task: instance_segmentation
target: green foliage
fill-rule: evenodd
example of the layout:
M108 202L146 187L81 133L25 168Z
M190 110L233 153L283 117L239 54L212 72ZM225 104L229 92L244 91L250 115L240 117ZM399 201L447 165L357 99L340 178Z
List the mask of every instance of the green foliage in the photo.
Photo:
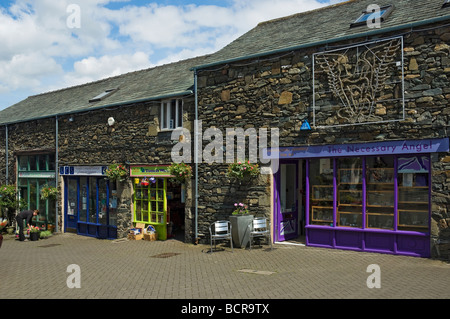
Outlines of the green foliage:
M169 166L168 170L170 174L170 175L174 176L172 179L178 182L183 183L187 180L191 178L192 174L192 170L191 166L188 165L183 162L181 163L173 163Z
M251 164L250 161L245 161L243 162L239 161L234 163L233 163L228 166L227 176L231 178L239 179L240 180L252 178L259 176L260 172L258 164Z
M15 185L0 185L0 208L3 212L6 210L8 214L8 218L10 222L10 225L13 218L14 214L16 210L19 210L27 206L27 202L23 199L19 200Z
M41 190L41 199L45 200L46 199L56 199L58 191L56 187L53 187L48 185L44 185L44 186Z
M112 164L106 169L105 173L108 179L111 180L117 180L121 182L125 181L126 180L128 176L128 172L124 166L120 164Z
M248 208L249 207L242 203L236 203L233 205L237 208L232 212L232 215L236 215L247 214L249 213Z

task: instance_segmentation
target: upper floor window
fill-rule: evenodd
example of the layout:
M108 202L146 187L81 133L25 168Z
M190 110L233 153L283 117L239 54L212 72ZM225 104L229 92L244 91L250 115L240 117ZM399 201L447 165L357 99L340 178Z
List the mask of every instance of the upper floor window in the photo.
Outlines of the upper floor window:
M55 154L41 154L39 155L29 155L19 156L18 161L19 166L19 171L55 171Z
M170 130L182 127L183 123L183 99L172 99L163 101L161 105L160 120L162 130Z

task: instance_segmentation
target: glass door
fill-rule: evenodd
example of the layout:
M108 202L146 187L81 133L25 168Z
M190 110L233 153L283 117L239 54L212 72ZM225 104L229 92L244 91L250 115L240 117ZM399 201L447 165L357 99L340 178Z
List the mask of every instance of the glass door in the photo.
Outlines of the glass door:
M68 178L67 184L68 184L67 188L66 215L66 231L76 231L79 211L79 180L75 178Z
M290 240L298 237L298 197L297 199L298 180L297 163L284 163L280 165L278 185L278 211L276 220L277 236L278 241Z

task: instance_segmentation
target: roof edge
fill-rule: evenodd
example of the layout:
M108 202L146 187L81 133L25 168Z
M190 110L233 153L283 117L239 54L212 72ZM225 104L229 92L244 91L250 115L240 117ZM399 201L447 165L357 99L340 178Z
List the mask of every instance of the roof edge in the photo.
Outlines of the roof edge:
M0 122L0 126L4 126L32 121L37 120L47 119L55 117L82 113L92 111L99 110L111 107L122 106L138 103L160 100L188 95L195 93L191 90L185 90L187 91L176 92L168 94L156 96L140 99L121 102L114 103L101 106L65 112L48 115L27 119L9 122Z
M196 72L202 69L223 64L226 64L244 60L249 59L281 53L289 51L293 51L306 48L342 41L353 39L361 37L379 35L377 34L392 32L424 25L429 24L442 22L450 19L450 15L446 15L440 17L418 21L411 23L404 24L391 27L387 28L382 28L375 30L345 36L336 38L313 42L295 46L288 47L281 49L263 52L246 56L243 56L225 60L209 63L210 64L199 65L191 68L192 71Z

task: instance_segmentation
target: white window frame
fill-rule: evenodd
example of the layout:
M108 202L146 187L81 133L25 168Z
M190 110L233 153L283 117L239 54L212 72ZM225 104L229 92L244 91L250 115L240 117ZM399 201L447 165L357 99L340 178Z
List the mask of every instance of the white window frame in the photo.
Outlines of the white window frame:
M160 130L173 130L179 128L183 126L183 99L170 99L168 100L164 100L161 102L160 115ZM175 103L175 114L172 114L172 103Z

